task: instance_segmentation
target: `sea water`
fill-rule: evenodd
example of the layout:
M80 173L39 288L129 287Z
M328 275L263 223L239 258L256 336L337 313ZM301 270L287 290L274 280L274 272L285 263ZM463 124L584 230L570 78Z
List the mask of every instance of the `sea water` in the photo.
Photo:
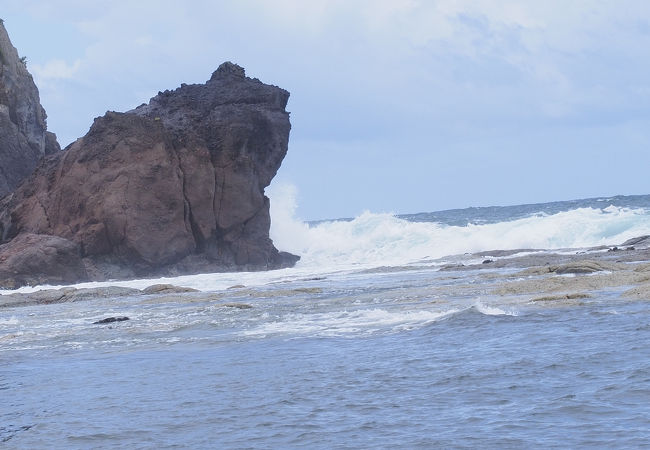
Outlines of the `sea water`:
M481 262L468 253L493 249L520 249L524 252L555 250L573 252L578 248L605 244L613 245L650 232L650 196L619 197L500 208L478 208L401 216L367 213L352 219L305 224L292 216L291 198L274 197L272 236L278 248L303 255L296 268L256 273L207 274L166 279L106 283L142 288L161 281L195 288L213 295L141 296L0 309L0 447L13 448L463 448L644 447L650 442L650 299L630 301L619 298L620 288L611 288L583 301L552 307L489 295L491 280L474 271L448 272L438 270L444 264ZM91 323L107 316L128 316L131 320L102 326ZM482 269L498 274L512 269Z

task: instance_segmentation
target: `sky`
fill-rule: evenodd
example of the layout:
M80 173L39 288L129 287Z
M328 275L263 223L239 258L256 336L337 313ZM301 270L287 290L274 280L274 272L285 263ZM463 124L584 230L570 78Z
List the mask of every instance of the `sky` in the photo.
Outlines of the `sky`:
M274 1L60 0L0 0L0 15L20 55L26 57L48 115L48 125L63 147L87 132L94 118L110 110L123 112L147 101L159 91L208 80L220 63L231 60L245 68L247 75L289 90L292 129L289 150L271 188L290 187L297 192L297 217L307 220L356 216L364 211L410 213L476 206L505 205L617 195L647 194L650 163L650 2L621 0L529 0L346 0Z

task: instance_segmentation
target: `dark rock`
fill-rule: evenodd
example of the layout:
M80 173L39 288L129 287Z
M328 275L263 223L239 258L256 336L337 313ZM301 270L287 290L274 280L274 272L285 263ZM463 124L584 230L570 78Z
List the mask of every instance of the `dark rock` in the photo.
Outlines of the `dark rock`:
M487 260L483 260L482 263L483 264L488 264L493 262L493 260L489 259L485 259Z
M183 86L173 91L166 91L151 99L150 103L125 113L110 112L95 120L88 134L54 156L45 159L32 176L11 195L0 201L0 235L6 243L28 233L61 237L76 246L86 270L73 282L89 278L94 280L235 270L261 270L292 266L300 257L276 250L270 238L269 200L264 193L286 154L290 129L289 114L285 109L289 92L246 77L243 69L231 63L223 63L206 84ZM53 270L44 263L30 269L44 282L49 282L47 274ZM18 272L13 285L24 285ZM0 248L0 257L7 253Z
M615 247L608 249L608 252L615 252L620 250L617 246L613 246Z
M40 103L38 90L24 63L13 46L3 24L0 22L0 198L14 190L21 181L31 174L42 157L60 150L54 134L47 132L46 114Z
M93 322L93 324L105 324L130 320L129 317L124 316L122 317L110 317L106 318Z

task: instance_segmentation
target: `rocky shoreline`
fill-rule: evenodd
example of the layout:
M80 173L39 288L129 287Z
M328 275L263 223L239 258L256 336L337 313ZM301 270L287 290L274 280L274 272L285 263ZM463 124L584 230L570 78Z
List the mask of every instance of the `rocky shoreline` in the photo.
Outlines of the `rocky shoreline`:
M498 297L514 304L527 304L549 307L581 304L586 299L597 296L600 290L617 291L619 297L626 299L650 299L650 236L641 236L617 246L567 250L562 252L553 252L537 250L498 250L482 252L462 257L485 258L482 263L467 265L458 264L427 268L444 275L428 289L427 294L442 301L447 297ZM292 289L260 290L240 285L233 286L225 291L203 292L194 289L166 284L156 284L142 290L131 288L113 286L94 288L78 288L68 287L42 290L30 293L13 293L0 296L0 308L82 301L97 299L150 296L157 301L228 301L221 306L249 308L250 304L238 302L246 299L299 294L308 295L321 293L321 288L313 287ZM480 282L474 283L449 284L444 281L463 279L467 271L474 271ZM384 268L373 272L393 272L400 268Z
M439 270L449 273L449 278L457 278L452 274L467 271L476 271L481 282L476 285L461 284L450 288L454 295L466 295L495 296L519 304L524 303L551 306L581 303L581 299L597 296L599 291L616 291L619 297L630 299L650 299L650 236L640 236L615 246L605 246L580 249L568 249L558 252L536 250L494 251L481 252L470 256L485 258L481 263L467 265L457 264L444 266Z

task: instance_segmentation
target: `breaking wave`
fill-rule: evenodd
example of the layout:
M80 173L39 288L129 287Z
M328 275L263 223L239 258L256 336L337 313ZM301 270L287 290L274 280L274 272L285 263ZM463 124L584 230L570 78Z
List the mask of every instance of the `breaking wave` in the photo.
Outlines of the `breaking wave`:
M410 222L390 214L365 212L350 221L339 220L308 224L296 218L295 188L287 185L272 190L271 214L272 218L271 237L279 249L297 254L302 257L298 267L311 267L401 265L453 255L490 250L531 249L559 249L591 247L601 245L618 245L628 239L650 233L650 212L646 209L611 206L604 208L582 207L553 214L537 213L527 217L486 224L469 224L465 226L451 226L436 222Z

